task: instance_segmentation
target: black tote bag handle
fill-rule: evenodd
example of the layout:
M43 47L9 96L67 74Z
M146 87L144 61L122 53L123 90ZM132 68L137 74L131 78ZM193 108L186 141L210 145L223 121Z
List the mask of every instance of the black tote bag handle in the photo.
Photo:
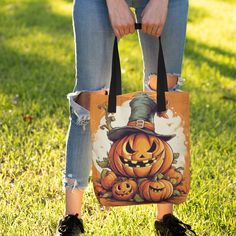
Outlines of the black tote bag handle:
M110 85L108 100L108 112L113 113L117 112L116 111L116 95L121 95L122 93L121 74L121 70L119 54L118 47L117 37L115 37L113 50L112 67L112 71ZM166 107L165 92L168 91L167 82L167 78L165 65L163 51L161 41L161 37L159 37L159 52L157 62L157 73L158 77L157 82L156 98L157 108L157 113L166 111ZM141 29L141 23L135 23L135 29Z

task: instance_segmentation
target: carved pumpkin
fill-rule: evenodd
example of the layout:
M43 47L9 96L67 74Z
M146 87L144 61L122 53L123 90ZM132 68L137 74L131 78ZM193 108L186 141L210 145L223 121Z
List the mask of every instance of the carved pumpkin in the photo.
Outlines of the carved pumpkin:
M173 193L173 186L169 181L162 179L157 181L146 180L142 181L139 187L139 192L141 197L149 201L153 201L158 202L169 198Z
M144 133L139 132L137 133L128 135L114 142L111 147L109 153L109 161L110 167L117 175L129 177L140 177L153 176L157 172L164 172L169 169L172 163L173 159L173 154L171 149L169 145L164 141L153 135L148 135Z
M116 174L112 171L110 171L106 170L105 173L103 169L103 171L102 174L103 172L101 179L101 183L103 187L104 188L108 190L109 189L113 186L114 183L117 178Z
M115 183L112 188L112 193L114 198L118 200L128 200L132 198L133 198L136 193L138 188L137 184L134 180L130 179L125 179L127 180L122 180Z

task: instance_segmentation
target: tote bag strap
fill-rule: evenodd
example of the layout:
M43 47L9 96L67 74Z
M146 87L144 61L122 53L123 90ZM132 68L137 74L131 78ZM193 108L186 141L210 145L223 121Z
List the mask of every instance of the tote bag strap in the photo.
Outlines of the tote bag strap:
M115 37L113 50L112 65L112 69L110 85L109 93L108 98L108 112L113 113L117 112L116 111L116 96L122 94L121 72L120 60L119 55L117 37ZM157 86L156 94L157 112L161 112L166 111L166 105L165 92L168 91L167 82L167 78L165 65L163 51L161 41L161 37L159 37L159 52L157 60L157 73L158 77L156 86ZM141 29L141 23L135 23L135 29Z

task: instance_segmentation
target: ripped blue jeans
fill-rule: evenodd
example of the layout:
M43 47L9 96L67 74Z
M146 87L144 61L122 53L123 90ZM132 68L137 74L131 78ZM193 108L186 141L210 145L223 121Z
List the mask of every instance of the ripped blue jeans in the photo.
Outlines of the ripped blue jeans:
M75 60L76 77L74 90L66 95L69 100L69 127L66 140L66 167L63 171L63 192L66 187L74 189L85 188L88 186L92 162L92 149L90 141L90 115L88 110L74 101L79 94L84 91L94 91L104 89L109 89L111 74L111 69L113 45L115 36L112 29L105 0L74 0L73 9L73 24L75 44ZM182 63L186 33L186 29L188 10L188 0L169 0L167 19L162 34L162 42L167 74L177 75L177 84L170 91L175 91L182 83L181 74ZM143 60L143 90L155 90L149 84L150 75L158 73L157 72L158 38L142 32L138 31L139 41L141 45ZM149 0L126 0L129 6L134 8L137 22L141 22L141 14Z

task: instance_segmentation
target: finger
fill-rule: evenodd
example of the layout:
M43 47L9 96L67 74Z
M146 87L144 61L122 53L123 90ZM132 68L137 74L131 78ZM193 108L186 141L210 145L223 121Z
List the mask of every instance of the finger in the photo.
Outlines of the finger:
M119 29L119 31L122 38L125 34L125 27L123 26L122 25Z
M158 28L158 26L156 25L154 26L153 27L151 33L151 35L156 36Z
M115 28L115 32L120 36L118 37L122 37L124 34L124 30L122 25L116 25Z
M120 31L116 28L115 27L114 32L116 37L119 38L121 37Z
M141 32L142 30L145 34L147 31L147 24L142 22L142 27Z
M130 33L130 26L128 24L124 29L124 34L127 35Z
M155 35L158 37L161 35L163 28L162 26L159 26L157 30Z
M134 21L131 25L130 23L129 29L129 33L134 33L135 31L135 23Z
M147 33L151 34L152 33L153 25L151 24L150 23L147 27Z

